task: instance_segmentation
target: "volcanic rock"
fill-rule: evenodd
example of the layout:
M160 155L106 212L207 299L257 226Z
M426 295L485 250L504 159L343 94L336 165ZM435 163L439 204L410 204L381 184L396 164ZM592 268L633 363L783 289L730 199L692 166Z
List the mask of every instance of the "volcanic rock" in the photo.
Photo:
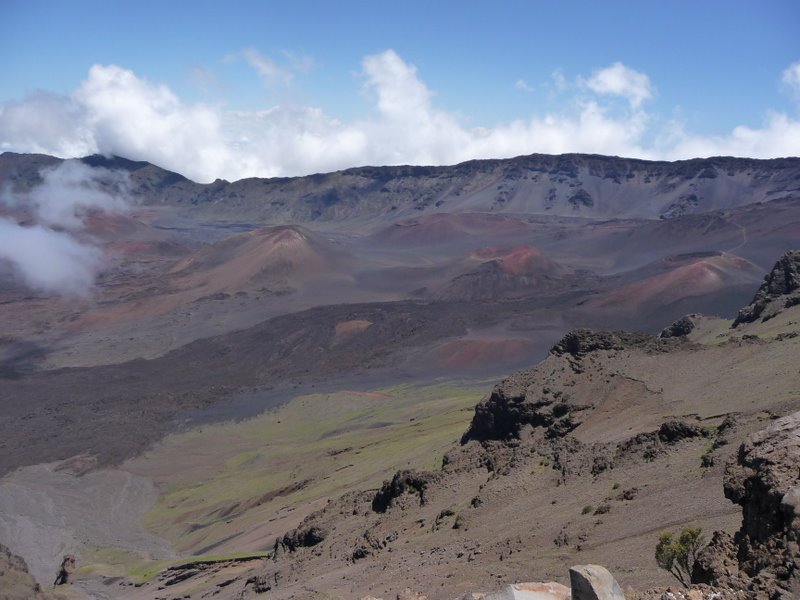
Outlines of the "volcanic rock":
M315 546L324 540L328 534L328 530L315 525L299 528L289 532L282 537L275 540L275 556L281 550L286 550L293 552L300 548Z
M475 408L475 414L469 427L462 437L461 444L471 441L507 440L518 436L521 429L526 425L546 430L547 437L562 437L577 427L580 423L572 413L579 408L569 403L545 396L529 397L528 390L535 390L535 386L529 386L530 372L524 371L514 375L497 385L489 396L481 401Z
M689 424L683 421L675 420L670 420L661 425L658 432L658 437L662 442L670 444L690 438L699 437L708 437L712 432L699 426Z
M765 429L750 436L740 447L736 457L727 464L724 479L724 491L727 498L742 506L743 514L742 526L732 539L722 534L715 534L710 545L700 554L698 566L692 580L760 592L762 596L775 600L786 600L800 596L800 549L798 532L800 528L800 411L791 415L777 420ZM738 565L739 572L735 574L733 565Z
M394 500L406 493L413 493L418 495L420 505L425 504L425 493L430 483L437 479L437 474L428 472L419 472L411 470L404 470L396 472L391 481L385 481L374 497L372 504L372 509L376 512L383 513L392 505Z
M544 430L545 437L552 439L562 438L582 424L577 415L591 406L569 401L568 395L552 393L547 388L540 368L533 368L516 373L497 385L489 396L481 401L475 408L475 414L469 428L462 437L461 443L465 445L469 441L507 440L519 437L520 432L525 425ZM616 351L639 348L656 351L667 351L673 344L645 333L593 331L586 329L577 329L568 333L552 348L551 353L554 357L563 357L575 373L583 372L582 361L591 353L603 351Z
M733 537L728 533L721 531L715 531L709 544L700 550L695 560L691 575L692 582L696 584L711 584L722 579L738 576L739 566L736 557L736 547Z
M698 315L687 315L673 323L668 327L662 330L659 337L663 339L666 338L687 336L695 329L696 325L695 320Z
M590 353L601 350L622 350L626 348L642 346L657 340L648 334L639 332L618 332L596 331L585 329L576 329L566 334L553 348L551 352L557 355L569 354L576 358L582 358Z
M771 271L765 278L762 284L749 305L741 309L732 326L736 328L739 324L754 322L760 317L765 321L774 316L782 309L791 305L796 302L797 294L800 289L800 250L794 250L785 253L776 263ZM781 298L788 295L788 298Z

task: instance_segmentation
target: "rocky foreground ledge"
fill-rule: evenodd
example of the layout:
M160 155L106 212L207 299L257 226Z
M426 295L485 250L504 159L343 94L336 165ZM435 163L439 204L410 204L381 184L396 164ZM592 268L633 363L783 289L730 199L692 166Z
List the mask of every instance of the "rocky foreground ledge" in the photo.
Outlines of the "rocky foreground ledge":
M570 581L570 587L554 582L538 583L520 583L508 585L505 589L499 592L490 594L478 593L468 593L460 600L626 600L618 583L605 567L590 564L573 566L569 571ZM407 590L397 595L397 600L427 600L427 596ZM366 596L360 600L383 600L372 596Z
M686 589L654 589L633 597L642 600L797 600L800 596L800 412L773 421L766 429L749 436L726 466L724 481L725 497L742 507L743 517L740 529L733 535L720 531L714 532L710 543L700 551L691 575L692 585ZM551 582L510 584L502 592L491 594L475 592L465 595L462 600L622 600L625 596L611 573L600 565L583 565L570 568L570 587ZM407 590L397 595L397 600L427 600L425 595ZM380 600L367 595L363 600Z
M727 498L742 506L743 518L741 527L732 537L724 532L715 532L712 541L700 554L692 575L692 582L747 591L749 597L787 600L800 598L800 411L791 415L777 420L764 430L750 436L739 449L737 457L727 465L724 480L724 491Z

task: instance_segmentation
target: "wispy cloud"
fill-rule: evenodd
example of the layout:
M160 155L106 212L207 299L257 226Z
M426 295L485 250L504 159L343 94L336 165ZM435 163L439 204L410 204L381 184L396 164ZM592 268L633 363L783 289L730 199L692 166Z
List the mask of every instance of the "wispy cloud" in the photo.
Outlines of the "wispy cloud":
M299 54L285 49L279 52L282 60L278 61L264 55L255 48L246 48L241 52L241 56L258 74L264 83L270 86L278 84L287 86L292 84L296 74L305 74L311 71L315 64L313 58L304 54ZM231 55L228 60L236 60L237 55Z
M800 61L791 64L787 69L785 69L782 75L782 83L789 92L796 100L800 100Z
M513 86L517 89L527 93L535 92L535 88L531 85L527 83L524 79L518 79Z
M93 242L90 236L82 235L85 219L95 212L121 214L128 210L130 201L126 174L99 168L91 168L77 161L65 161L56 167L41 170L42 182L26 193L15 194L7 190L0 196L0 202L13 213L31 215L34 223L24 225L9 217L0 217L0 261L7 262L24 283L33 289L49 293L84 296L89 293L97 274L105 263L102 251Z
M302 53L298 53L284 49L279 52L286 60L290 70L300 73L308 73L313 70L316 64L312 56Z
M257 50L253 48L249 48L242 51L242 55L247 62L256 70L262 79L269 83L273 83L277 82L288 83L292 80L293 76L290 70L278 65L275 61L263 55Z
M432 89L423 81L416 67L391 50L364 57L361 68L366 96L371 100L373 111L359 118L342 122L315 106L286 104L255 111L230 111L218 106L185 102L165 85L150 82L117 65L93 65L86 80L68 97L47 94L5 104L0 111L0 148L75 156L98 152L147 160L200 181L248 177L297 175L367 164L447 164L475 158L491 158L533 153L590 152L647 158L674 159L715 154L768 157L800 154L800 121L781 112L767 112L761 125L742 125L718 136L701 136L646 110L656 91L648 75L618 62L571 81L560 70L553 73L553 84L563 97L560 110L533 115L491 127L466 127L456 113L438 107ZM249 56L262 78L285 83L287 66L254 53ZM792 87L798 75L794 64L783 75L783 84ZM614 98L624 98L628 108L621 108Z
M567 80L562 70L558 69L552 72L551 77L554 86L557 92L561 92L565 91L568 85Z

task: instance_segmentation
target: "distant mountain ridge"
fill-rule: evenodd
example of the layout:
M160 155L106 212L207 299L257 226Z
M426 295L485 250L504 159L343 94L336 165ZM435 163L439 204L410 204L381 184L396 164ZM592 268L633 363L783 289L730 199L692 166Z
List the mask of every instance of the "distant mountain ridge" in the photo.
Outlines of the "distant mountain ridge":
M779 199L800 193L800 158L760 159L718 157L669 162L578 154L548 155L535 154L508 159L473 160L452 166L408 166L358 167L336 172L284 178L250 178L232 182L219 179L204 185L146 162L95 155L80 159L88 165L130 171L134 191L145 204L189 207L214 219L249 218L277 224L383 218L392 220L442 212L488 212L610 219L614 218L665 219ZM62 160L50 156L7 153L0 154L0 179L22 191L37 182L39 169L57 164Z

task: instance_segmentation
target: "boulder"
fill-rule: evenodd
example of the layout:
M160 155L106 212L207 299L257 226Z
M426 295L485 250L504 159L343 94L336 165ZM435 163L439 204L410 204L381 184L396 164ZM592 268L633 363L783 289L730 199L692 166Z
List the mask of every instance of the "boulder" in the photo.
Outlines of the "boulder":
M485 600L569 600L571 592L569 588L561 584L554 582L527 582L508 585L500 592L485 596Z
M609 571L602 566L589 564L574 566L569 570L571 587L571 600L624 600L624 595L619 585Z

